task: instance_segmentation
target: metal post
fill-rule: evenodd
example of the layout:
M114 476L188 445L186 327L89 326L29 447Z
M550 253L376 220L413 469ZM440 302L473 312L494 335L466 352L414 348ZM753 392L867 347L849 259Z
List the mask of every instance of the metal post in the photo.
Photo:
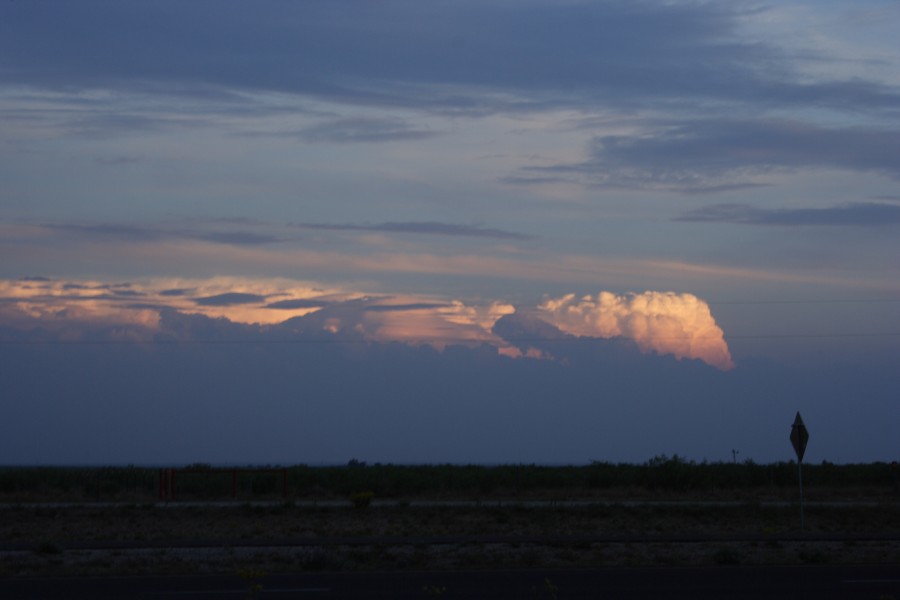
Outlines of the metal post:
M799 481L800 501L800 511L801 527L801 531L805 531L804 508L803 492L802 477L802 461L798 461L798 477Z
M802 463L809 436L809 434L798 410L791 430L790 439L797 455L798 469L798 475L800 494L801 532L805 528L803 499L802 478Z

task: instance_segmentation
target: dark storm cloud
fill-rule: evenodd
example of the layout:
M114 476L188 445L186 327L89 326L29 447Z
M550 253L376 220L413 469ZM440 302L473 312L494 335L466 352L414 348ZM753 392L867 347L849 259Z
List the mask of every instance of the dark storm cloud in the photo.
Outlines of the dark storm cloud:
M639 353L633 346L612 340L574 340L557 334L539 343L560 361L506 358L492 348L449 346L442 353L424 345L343 343L327 332L301 338L309 343L267 343L267 329L163 310L155 343L52 343L56 338L37 328L0 345L0 361L5 367L6 413L0 421L0 451L9 464L112 463L183 464L197 460L226 463L344 462L352 455L374 462L586 463L592 459L639 462L665 452L695 459L731 460L731 448L741 448L741 456L760 461L789 460L792 456L787 435L795 411L801 409L816 443L810 443L809 460L854 461L890 460L896 451L896 371L830 365L797 371L760 361L726 374L697 362ZM84 340L118 339L119 327L96 327ZM511 322L509 329L533 337L530 323ZM41 431L47 443L34 444L35 431ZM271 333L273 340L285 341L283 329ZM181 339L210 342L180 344ZM860 396L860 381L868 383Z
M900 206L865 202L856 202L844 205L826 208L784 209L763 209L743 204L719 204L707 206L687 213L675 219L679 221L698 222L716 222L761 225L794 226L850 226L877 227L900 224Z
M414 0L374 3L355 1L270 2L263 11L242 2L201 1L186 3L172 0L144 3L85 0L75 3L5 2L0 12L0 83L57 88L111 88L174 94L225 94L227 90L278 91L348 102L482 113L499 108L594 105L598 102L631 107L649 102L690 102L701 99L800 106L895 109L900 97L895 89L862 80L800 83L788 54L756 40L741 41L737 26L749 9L729 4L621 2L424 3ZM487 91L511 92L512 98L481 93Z
M203 306L227 306L243 304L250 304L264 302L267 297L255 294L231 292L232 293L225 293L212 296L203 297L194 299L195 304Z
M798 121L707 119L669 125L651 135L595 137L589 147L589 158L586 162L524 168L524 172L566 177L592 185L629 188L653 188L692 193L719 191L760 185L749 178L778 170L810 169L822 168L879 173L900 179L900 130L855 128L828 128Z
M367 225L299 223L294 226L301 228L334 231L363 231L435 235L523 240L532 239L529 235L492 228L437 222L387 222L383 223Z

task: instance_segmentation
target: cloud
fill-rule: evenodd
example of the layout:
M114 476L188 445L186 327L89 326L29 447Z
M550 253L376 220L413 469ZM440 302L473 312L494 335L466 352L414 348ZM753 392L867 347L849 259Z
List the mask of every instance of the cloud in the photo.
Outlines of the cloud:
M877 227L900 224L900 205L868 202L854 202L843 205L825 208L785 209L766 209L753 207L745 204L716 204L693 210L675 219L675 221L729 223L760 225L791 226L834 226Z
M728 370L735 367L722 332L716 323L706 303L693 295L651 291L639 294L619 295L603 291L595 297L587 296L578 298L573 294L548 299L538 307L541 316L561 330L574 335L607 338L622 337L634 340L642 351L653 351L660 354L671 354L678 358L699 359L722 370Z
M215 319L223 318L235 323L252 324L275 324L290 318L305 315L333 302L345 301L360 296L316 284L284 279L251 279L220 277L208 279L146 279L130 283L111 283L100 281L45 280L23 281L0 280L0 301L6 320L29 323L31 327L43 327L48 323L55 323L77 337L81 321L127 324L135 320L142 324L144 337L159 329L149 324L166 310L187 314L197 314ZM294 307L284 306L279 310L269 309L268 300L275 298L282 302L296 302ZM133 303L136 297L140 297L140 304Z
M315 142L348 143L374 143L425 139L436 136L436 132L425 129L417 129L408 123L400 119L376 118L345 118L324 123L303 129L296 134L306 141Z
M271 244L284 241L284 238L268 233L235 229L233 225L214 220L209 222L195 221L193 229L180 226L152 225L135 225L116 223L84 224L66 223L50 223L41 226L50 230L88 239L102 240L107 239L115 239L127 242L148 242L179 239L205 241L223 245L252 246ZM246 223L247 227L254 226L259 228L260 224ZM217 229L223 224L230 229Z
M216 232L193 234L196 239L206 240L217 243L232 245L259 245L275 243L284 240L275 236L252 232L232 231L224 231L222 232Z
M666 125L631 135L611 135L595 137L589 145L589 159L580 163L524 167L523 172L564 176L587 185L620 188L650 189L688 193L703 193L759 186L767 183L766 176L772 172L803 169L841 169L860 172L874 172L900 179L900 157L895 150L900 146L900 129L828 127L795 120L742 120L709 118Z
M417 300L415 296L372 297L363 296L342 302L334 302L302 317L292 319L277 326L282 331L305 335L320 335L324 332L342 339L389 343L396 342L414 345L427 345L441 350L451 345L471 345L488 344L499 349L507 349L511 346L492 332L493 325L501 316L513 313L516 309L510 304L496 302L483 306L471 306L459 301L440 302Z
M438 309L442 309L451 306L445 303L429 303L421 302L419 303L384 305L377 305L369 306L365 309L369 312L399 312L416 311Z
M193 299L195 303L202 306L229 306L239 304L257 304L265 301L267 297L256 294L230 292L211 296Z
M290 300L282 300L266 304L266 308L275 309L300 309L321 308L328 305L329 303L321 300L305 299L292 299Z
M101 242L148 243L164 242L170 244L178 240L205 242L230 246L243 247L265 246L298 240L296 230L306 230L397 233L415 235L459 237L505 240L528 240L534 238L530 235L493 228L432 221L418 222L388 222L372 224L348 224L298 223L282 227L258 221L235 219L219 219L201 220L197 219L176 226L164 223L150 225L135 225L124 223L51 223L38 226L50 232L62 234L78 239Z
M196 315L165 313L162 324L175 340L217 336L214 344L0 344L4 389L4 418L0 419L0 453L8 464L184 464L200 461L216 464L344 464L354 455L371 463L542 464L589 464L591 460L642 463L654 455L675 453L696 460L731 461L731 448L740 448L740 457L764 462L785 460L791 455L786 435L795 411L800 409L814 437L806 456L812 461L871 462L896 455L897 369L836 368L832 365L794 371L756 362L723 374L699 362L621 351L626 344L590 338L566 345L575 357L566 363L548 360L512 360L485 346L453 346L442 352L409 344L337 343L327 339L302 343L265 343L262 329Z
M123 334L131 324L138 326L129 334L143 340L176 334L179 340L188 330L170 331L167 324L177 315L192 315L254 327L254 331L283 340L313 338L427 345L440 349L456 345L488 345L509 356L547 357L536 345L528 343L521 334L556 340L560 339L560 331L575 335L607 338L619 336L634 340L640 349L683 358L698 358L723 370L733 366L722 334L705 303L693 296L656 292L619 296L605 292L578 300L571 295L545 301L537 309L538 319L522 315L510 320L518 311L513 304L501 301L473 304L421 295L372 296L356 291L326 290L300 282L227 278L204 280L152 280L123 284L89 281L22 282L0 280L0 324L15 324L19 328L43 329L48 322L74 340L83 335L98 335L95 325L118 326ZM179 318L178 323L206 323ZM139 306L132 303L135 296L142 298ZM269 304L270 298L282 298Z
M350 231L383 232L466 237L472 237L517 240L533 239L529 235L492 228L437 222L385 222L385 223L366 225L341 224L301 223L295 225L299 228L334 231Z
M230 90L299 94L348 103L474 113L523 107L610 105L629 107L653 104L683 106L699 101L836 107L842 109L892 109L899 103L896 90L872 80L823 80L797 76L797 49L782 49L744 30L742 23L755 17L766 18L765 10L730 4L641 2L460 2L450 5L403 0L371 7L355 2L280 3L263 13L243 4L185 3L170 1L114 5L94 0L84 0L75 5L56 6L55 19L49 21L40 6L25 2L4 4L2 21L7 24L0 39L0 83L47 88L110 89L179 95L221 95ZM320 135L366 139L368 127L323 126ZM817 62L836 60L818 51ZM415 133L388 130L387 135ZM120 126L147 126L140 121Z
M880 195L876 196L872 196L871 199L876 200L883 202L896 203L900 203L900 195Z
M158 293L162 296L175 296L173 297L183 296L189 293L189 289L181 288L179 289L168 289L162 290Z
M542 283L543 289L548 285L615 287L624 289L671 288L708 285L712 281L775 282L889 290L898 289L897 281L877 273L840 273L779 265L775 267L755 268L705 261L690 261L668 258L636 258L552 252L548 254L521 248L494 248L484 253L468 245L464 250L442 254L430 248L414 247L373 251L372 246L352 245L352 240L333 246L222 245L206 241L181 239L133 241L107 237L59 236L45 227L0 224L0 248L10 257L18 256L29 272L58 273L70 269L82 269L87 260L98 273L120 273L123 265L139 265L142 272L212 273L242 276L249 272L264 276L292 276L299 279L312 278L322 281L371 280L388 274L392 279L455 276L495 288L502 283L513 281ZM266 321L273 319L260 314L257 318Z

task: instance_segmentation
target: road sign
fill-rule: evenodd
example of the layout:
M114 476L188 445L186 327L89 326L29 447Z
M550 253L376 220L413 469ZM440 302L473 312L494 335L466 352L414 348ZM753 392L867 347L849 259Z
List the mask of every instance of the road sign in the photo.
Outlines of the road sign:
M790 435L790 439L798 458L798 462L802 462L809 437L809 434L798 410L795 418Z

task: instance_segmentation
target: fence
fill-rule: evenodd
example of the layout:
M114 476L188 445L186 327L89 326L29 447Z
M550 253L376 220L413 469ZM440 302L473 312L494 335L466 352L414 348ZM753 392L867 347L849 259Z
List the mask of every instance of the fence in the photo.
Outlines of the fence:
M185 476L194 476L217 477L230 476L231 490L231 499L237 499L239 490L238 481L239 475L246 474L254 475L263 473L272 474L280 474L281 484L281 495L285 500L288 496L287 468L205 468L201 469L193 468L165 468L159 470L158 481L158 496L160 501L176 501L176 484L180 475L183 481ZM204 489L208 489L212 486L206 485Z

